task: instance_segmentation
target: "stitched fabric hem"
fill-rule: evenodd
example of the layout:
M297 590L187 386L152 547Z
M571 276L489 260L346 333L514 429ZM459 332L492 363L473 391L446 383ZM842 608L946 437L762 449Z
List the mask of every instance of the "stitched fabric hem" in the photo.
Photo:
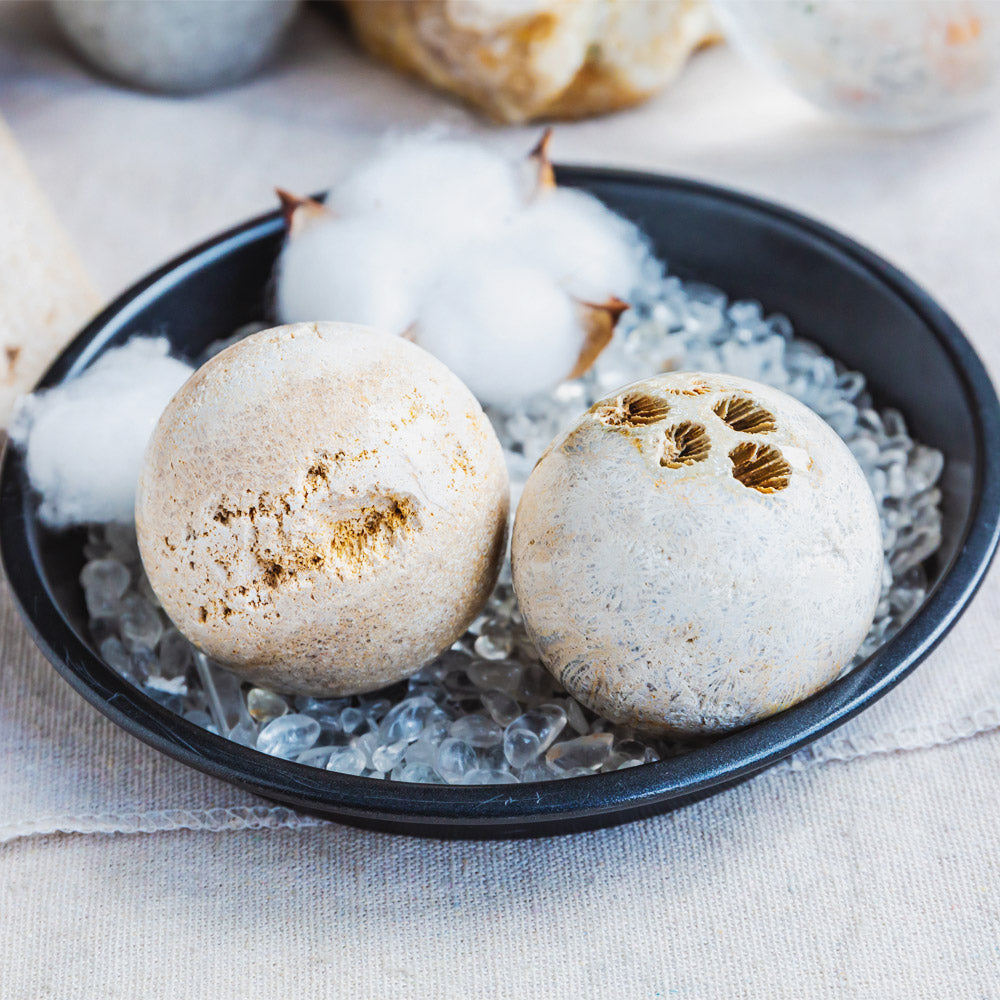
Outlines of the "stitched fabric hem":
M24 838L54 834L144 834L182 830L212 832L273 829L303 829L325 825L328 821L300 814L285 806L237 806L201 809L152 811L141 813L105 813L47 817L0 826L0 844ZM1000 707L991 707L955 720L875 735L835 738L818 746L806 748L777 765L772 771L797 773L830 763L844 763L869 757L905 753L958 743L1000 729Z
M889 733L869 736L835 737L818 745L805 748L777 765L780 770L802 771L814 766L832 762L846 762L867 757L923 750L964 741L1000 728L1000 707L989 707L955 720L906 728Z
M130 834L190 830L210 832L256 829L295 829L323 825L326 821L300 814L285 806L238 806L187 810L181 809L122 814L112 813L46 817L29 821L0 826L0 843L31 836L42 836L55 833L93 834Z

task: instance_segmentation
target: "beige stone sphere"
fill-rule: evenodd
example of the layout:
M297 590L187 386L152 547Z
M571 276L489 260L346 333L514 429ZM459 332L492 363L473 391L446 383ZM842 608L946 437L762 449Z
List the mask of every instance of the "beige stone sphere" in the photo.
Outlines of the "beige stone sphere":
M735 376L674 372L637 383L594 406L548 448L529 478L519 504L512 539L513 581L526 626L548 668L576 698L611 720L660 734L716 733L752 723L795 704L829 683L848 665L870 627L880 592L883 558L879 516L868 483L849 449L822 419L783 392Z
M362 327L333 323L303 323L262 331L226 349L195 372L167 406L147 447L137 495L136 520L142 560L154 591L181 632L208 655L256 683L295 693L331 696L374 690L412 673L456 640L480 609L494 585L505 549L509 488L501 446L474 395L442 364L412 343Z

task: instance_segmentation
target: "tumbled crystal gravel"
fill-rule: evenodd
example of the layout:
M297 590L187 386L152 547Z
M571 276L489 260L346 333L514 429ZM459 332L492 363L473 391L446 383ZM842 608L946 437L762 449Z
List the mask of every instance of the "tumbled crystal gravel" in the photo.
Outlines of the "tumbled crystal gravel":
M520 704L510 695L498 689L491 689L482 693L480 699L487 712L494 722L501 726L506 726L521 713Z
M546 754L546 763L556 773L580 770L595 771L601 768L608 760L612 751L613 737L612 733L595 733L562 742L550 747Z
M424 763L407 763L393 771L392 778L398 781L416 783L442 783L442 778L433 767Z
M453 722L449 728L449 733L452 737L463 740L472 746L485 748L499 744L503 737L503 729L492 719L485 715L476 713L462 716Z
M352 775L361 775L366 767L366 754L356 746L348 745L332 748L325 764L326 769Z
M193 667L193 653L191 645L179 631L171 627L164 632L159 644L158 658L159 673L165 677L183 676Z
M503 745L504 755L511 766L515 769L523 768L538 758L542 749L541 741L538 735L530 729L522 727L508 727L504 734Z
M371 752L370 758L372 769L381 772L391 771L403 758L407 747L406 741L402 740L393 743L376 745Z
M525 713L514 720L506 727L505 738L520 733L527 733L535 737L538 741L540 752L544 752L552 744L562 731L566 724L566 715L564 711L552 706L543 706Z
M355 733L365 721L365 715L358 707L349 707L342 710L340 714L340 725L344 732L349 733Z
M462 784L471 785L498 784L518 784L518 778L509 771L496 768L482 768L468 772Z
M319 738L321 727L317 721L307 716L299 714L290 714L273 720L263 727L257 737L256 748L262 752L281 757L291 758L312 747Z
M258 723L265 723L288 713L289 707L284 698L266 689L253 687L246 694L246 705L251 718Z
M155 607L141 595L133 592L122 597L120 613L118 620L119 632L123 642L130 649L142 648L152 650L160 640L164 630L163 620Z
M100 643L99 649L102 659L113 669L120 674L128 676L131 672L132 662L128 652L124 647L120 639L116 636L109 636Z
M478 767L478 758L474 748L463 740L450 737L442 741L437 750L435 765L437 772L447 781L453 783L460 783L465 779L466 775Z
M466 668L466 674L475 686L482 689L496 689L510 694L519 691L523 669L522 664L509 660L499 661L472 661Z
M433 766L436 762L440 741L426 734L422 733L420 738L409 744L404 753L403 759L404 763L425 763Z
M326 766L333 748L327 746L325 747L315 747L306 750L295 757L296 761L313 767L322 768Z
M110 617L119 613L121 599L128 588L130 581L130 574L128 568L119 562L109 558L101 558L87 562L80 574L80 582L83 588L88 613L92 619Z
M493 626L489 632L479 635L475 640L473 647L475 654L487 660L503 660L510 656L514 648L514 639L504 629Z
M379 737L382 742L392 745L401 741L410 742L418 737L427 719L436 707L434 701L424 695L412 698L407 698L389 710L382 720L379 729Z

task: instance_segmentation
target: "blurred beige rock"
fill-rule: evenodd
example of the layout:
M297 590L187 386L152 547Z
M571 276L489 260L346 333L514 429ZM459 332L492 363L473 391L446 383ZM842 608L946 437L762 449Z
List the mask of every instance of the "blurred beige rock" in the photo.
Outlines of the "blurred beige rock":
M439 87L456 94L501 122L517 123L539 118L575 118L604 113L641 102L673 81L694 49L720 38L707 0L347 0L346 7L358 39L372 54Z
M66 235L57 220L8 128L0 119L0 426L6 426L16 396L31 389L57 353L97 310L100 301Z

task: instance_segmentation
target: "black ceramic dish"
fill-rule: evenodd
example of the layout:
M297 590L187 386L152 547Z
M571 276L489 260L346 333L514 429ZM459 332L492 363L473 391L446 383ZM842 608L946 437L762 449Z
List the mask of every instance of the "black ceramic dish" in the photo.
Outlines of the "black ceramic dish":
M86 616L77 576L82 564L81 539L73 534L54 535L40 528L20 457L9 448L2 465L0 537L4 566L27 623L56 669L88 700L129 732L180 761L265 796L317 814L379 829L436 836L494 837L553 834L611 825L679 807L748 778L839 725L887 692L921 661L957 619L977 589L996 547L1000 520L1000 405L983 366L955 324L924 292L884 261L829 229L781 208L736 193L688 181L601 170L561 169L559 181L590 190L643 227L675 273L715 284L733 296L760 299L768 310L788 313L798 331L868 377L877 402L903 411L915 436L948 456L943 477L944 543L927 567L933 587L921 610L901 632L854 672L807 701L773 718L673 759L620 772L540 784L468 787L416 785L346 776L276 759L210 734L162 708L127 683L97 657L87 638ZM42 385L54 385L76 374L110 345L123 343L133 332L164 332L180 354L195 357L207 344L264 315L271 270L282 239L282 220L274 212L221 236L163 268L121 297L80 334L47 374Z

